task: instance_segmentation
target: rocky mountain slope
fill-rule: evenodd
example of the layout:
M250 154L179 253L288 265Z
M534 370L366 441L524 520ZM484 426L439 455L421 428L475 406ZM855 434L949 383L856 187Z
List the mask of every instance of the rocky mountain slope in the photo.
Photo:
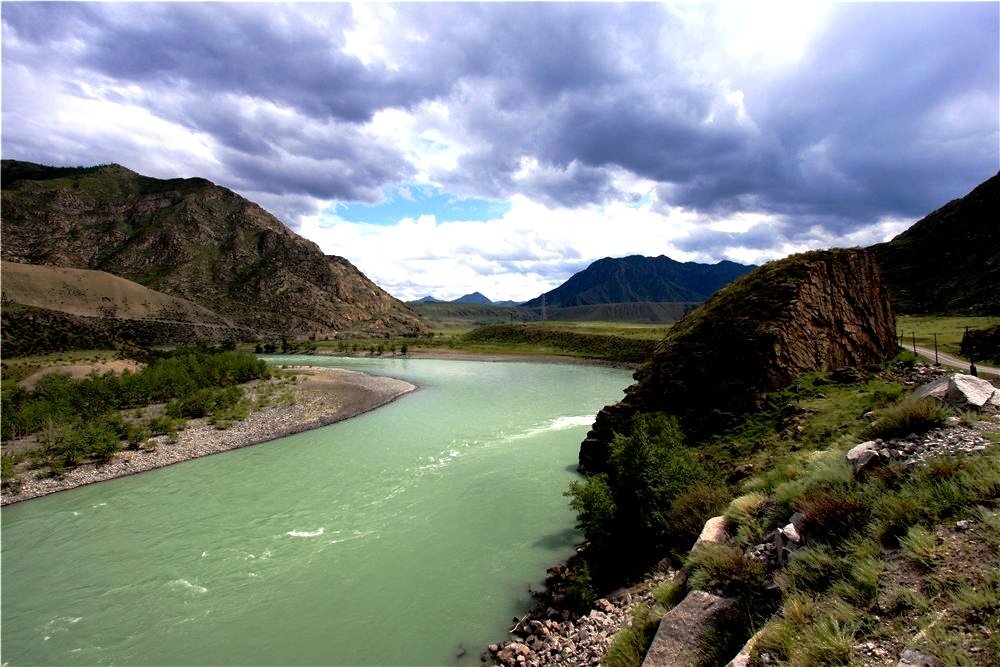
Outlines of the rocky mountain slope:
M265 334L348 333L373 335L419 333L427 328L418 315L375 285L345 258L325 255L317 245L298 236L262 208L227 189L200 178L161 180L142 176L117 164L68 170L7 160L2 162L3 260L22 263L105 271L167 294L193 301L222 317Z
M665 411L678 416L685 432L695 440L733 424L735 420L758 407L767 392L786 386L802 372L877 363L896 355L895 323L887 293L872 255L863 249L806 252L767 264L723 289L675 325L634 375L635 381L620 403L603 408L580 450L580 466L587 472L600 472L606 464L607 445L614 433L627 433L634 413Z
M164 294L106 272L4 262L0 262L2 294L2 343L5 356L18 356L74 349L109 348L232 341L254 338L256 332L224 318L193 302Z
M606 258L596 261L555 289L522 305L529 307L540 307L544 296L547 307L565 307L600 304L642 302L701 302L722 287L755 268L726 261L711 265L692 262L680 263L666 256L650 257L634 255L622 258Z
M952 201L926 216L889 242L872 246L871 250L875 255L896 310L901 313L936 313L988 315L1000 315L1000 180L998 173L964 197Z

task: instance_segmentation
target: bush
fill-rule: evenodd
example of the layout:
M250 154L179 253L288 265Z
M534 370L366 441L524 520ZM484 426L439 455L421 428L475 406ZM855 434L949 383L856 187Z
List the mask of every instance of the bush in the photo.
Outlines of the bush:
M896 404L877 412L877 421L866 430L867 437L874 438L888 439L922 433L944 425L949 417L948 409L934 399L904 399Z
M697 482L679 494L672 502L667 518L666 528L672 542L683 544L691 544L699 536L706 521L722 512L731 498L729 490L723 485L715 485L704 482Z
M765 602L765 589L767 578L763 563L757 558L747 556L739 549L728 545L708 543L701 546L696 550L691 552L685 563L685 567L689 573L689 587L717 593L725 597L734 598L746 620L761 620L767 616L770 610Z
M694 453L683 446L683 437L676 419L660 414L639 414L634 418L630 436L616 435L610 444L608 472L569 485L570 506L577 512L577 524L594 547L593 560L625 567L644 564L668 544L683 544L686 549L687 534L677 539L670 532L670 520L679 521L679 514L671 514L672 503L693 485L708 480L709 474ZM689 506L715 504L715 500L702 490L694 493L687 499Z

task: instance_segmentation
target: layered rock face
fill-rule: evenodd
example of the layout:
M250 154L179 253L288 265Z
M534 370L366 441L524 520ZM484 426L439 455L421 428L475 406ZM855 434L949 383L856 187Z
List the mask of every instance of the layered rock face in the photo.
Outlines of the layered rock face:
M376 335L425 332L427 326L418 315L375 285L345 258L325 255L316 244L299 237L268 212L231 191L200 178L162 180L144 177L118 165L79 169L58 169L20 162L3 161L3 259L16 262L105 271L159 291L193 301L234 322L269 334L346 332Z
M607 445L615 433L628 433L633 416L639 412L665 412L677 415L686 433L695 440L723 431L741 417L758 408L768 392L782 388L804 372L878 363L896 355L895 322L889 300L872 255L863 249L840 249L805 253L769 263L728 286L676 324L634 376L636 380L620 403L603 408L580 450L580 469L591 474L606 469Z

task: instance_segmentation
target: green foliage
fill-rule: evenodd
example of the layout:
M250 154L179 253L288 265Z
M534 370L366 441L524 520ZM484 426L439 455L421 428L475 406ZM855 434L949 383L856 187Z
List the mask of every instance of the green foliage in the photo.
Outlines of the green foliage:
M19 492L22 482L16 470L16 461L14 457L5 453L0 456L0 483L4 489L8 489L15 493Z
M887 439L898 437L904 437L912 433L919 434L939 427L945 424L949 416L948 410L940 403L931 399L905 399L877 413L877 421L868 428L866 437Z
M186 348L167 353L154 353L148 367L136 372L96 374L76 381L66 374L52 373L41 378L31 392L5 382L2 389L2 431L4 439L36 433L41 447L36 456L40 463L52 467L56 472L89 460L101 462L110 460L125 441L130 447L141 447L153 433L176 440L176 431L185 424L182 418L212 415L217 425L245 417L247 407L240 383L271 377L267 364L246 353L236 352L224 346L216 349ZM118 412L168 400L167 416L154 418L147 425L138 421L126 422Z
M128 409L174 398L181 404L190 404L190 408L180 407L180 414L199 412L199 405L233 405L232 394L221 394L213 390L271 376L267 364L249 354L232 351L208 351L185 348L156 358L142 371L99 375L95 373L81 380L74 380L65 374L55 373L44 376L30 392L16 386L4 386L2 396L2 437L8 439L38 432L49 418L63 423L77 418L88 419L116 410ZM202 416L212 410L207 410L191 416Z
M459 345L464 349L567 355L635 363L642 362L655 346L655 341L600 334L582 333L541 326L504 324L480 327L461 336Z
M581 530L588 541L599 551L603 551L613 546L615 535L614 523L617 510L608 481L607 475L590 476L582 481L572 481L567 494L570 498L570 507L577 513L577 527Z
M651 558L663 548L678 543L670 525L682 523L678 512L671 513L672 504L694 485L709 480L709 473L692 451L684 447L682 434L675 419L659 414L640 414L635 417L629 436L616 435L610 446L608 472L569 485L570 506L577 512L578 526L593 546L592 556L602 574L609 569L639 565ZM702 488L692 491L684 500L688 509L721 506L724 501ZM685 528L685 534L679 538L686 542L690 528Z

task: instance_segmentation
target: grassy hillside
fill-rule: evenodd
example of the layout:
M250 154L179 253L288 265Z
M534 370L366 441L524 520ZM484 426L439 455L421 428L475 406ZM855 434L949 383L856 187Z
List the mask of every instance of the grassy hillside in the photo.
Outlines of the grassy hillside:
M232 326L232 322L193 302L149 289L133 282L102 271L0 262L3 301L52 310L83 317L113 317L125 319L159 319Z
M1000 227L1000 173L990 178L964 197L952 201L926 216L889 242L872 246L897 313L930 314L1000 315Z

